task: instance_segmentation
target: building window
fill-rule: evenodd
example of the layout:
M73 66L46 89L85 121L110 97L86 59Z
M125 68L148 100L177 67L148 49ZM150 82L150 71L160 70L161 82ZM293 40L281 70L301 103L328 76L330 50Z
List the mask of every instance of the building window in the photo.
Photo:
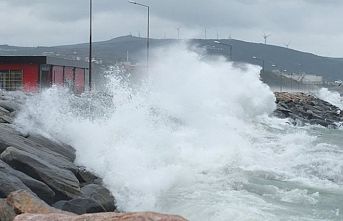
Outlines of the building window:
M22 90L23 84L23 71L21 70L4 70L6 71L0 70L0 88L9 91Z

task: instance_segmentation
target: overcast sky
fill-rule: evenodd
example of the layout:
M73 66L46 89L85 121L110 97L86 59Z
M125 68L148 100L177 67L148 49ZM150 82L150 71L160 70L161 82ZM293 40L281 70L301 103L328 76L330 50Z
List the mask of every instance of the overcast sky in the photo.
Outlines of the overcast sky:
M140 2L151 6L151 36L155 38L177 38L177 28L180 27L180 38L204 38L205 27L207 31L207 38L230 38L255 42L263 42L263 33L271 34L268 40L269 44L284 46L290 42L289 47L295 49L326 56L343 57L343 0L141 0ZM88 26L89 0L0 0L0 19L1 23L0 30L0 44L5 44L25 46L45 46L78 43L88 41ZM131 34L145 36L146 32L146 9L130 4L125 0L93 0L94 9L94 41L107 40L118 36Z

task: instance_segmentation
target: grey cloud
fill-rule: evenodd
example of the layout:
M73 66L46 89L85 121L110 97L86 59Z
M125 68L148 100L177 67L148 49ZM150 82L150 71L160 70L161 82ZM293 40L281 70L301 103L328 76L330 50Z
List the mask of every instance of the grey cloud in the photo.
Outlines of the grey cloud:
M221 36L227 36L231 33L235 37L251 41L262 41L260 34L264 32L273 33L270 42L276 44L283 42L288 42L290 38L297 40L291 44L297 48L323 54L339 56L343 48L338 47L337 35L342 37L343 33L340 29L343 18L340 13L343 9L343 0L337 0L139 0L151 6L152 25L152 37L161 37L165 32L168 36L175 37L176 27L180 26L183 37L191 37L191 33L200 35L207 26L209 37L215 37L215 32L219 32ZM0 0L0 6L7 8L16 8L23 13L8 24L0 37L1 42L15 44L21 44L29 41L28 37L47 44L55 44L85 40L82 33L87 32L88 9L89 0ZM130 4L125 0L93 0L96 38L100 40L130 33L145 33L146 11L142 8ZM61 33L74 29L75 25L79 26L73 36L53 36L53 27L58 27ZM46 33L39 35L30 32L28 25L33 23L40 27L41 32ZM5 10L1 13L0 18L6 18L14 15L6 15L9 11L13 14L16 10ZM306 43L306 39L310 36L320 42L313 43ZM323 36L327 36L328 42L321 41ZM14 25L20 27L25 30L15 30ZM26 38L19 35L25 31ZM329 46L324 47L325 43Z

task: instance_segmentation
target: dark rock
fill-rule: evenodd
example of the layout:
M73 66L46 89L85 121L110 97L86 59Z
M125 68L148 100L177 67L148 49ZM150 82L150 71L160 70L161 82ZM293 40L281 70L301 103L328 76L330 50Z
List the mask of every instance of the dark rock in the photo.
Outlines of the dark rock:
M14 112L10 112L9 116L13 118L14 118L18 115L16 114L20 111L12 111Z
M295 93L279 92L275 93L276 98L277 108L274 113L275 116L282 118L288 118L292 119L294 123L298 125L300 122L304 123L320 125L326 127L332 128L336 128L339 122L343 122L343 115L339 108L327 102L317 98L313 96L302 93Z
M94 200L102 206L107 212L111 212L115 211L116 208L115 203L115 199L109 190L104 187L100 185L94 184L90 184L81 188L82 197L89 198Z
M22 189L24 190L31 191L20 179L15 176L9 174L0 169L0 198L6 198L11 192Z
M4 108L0 106L0 111L1 115L6 114L10 114L11 112Z
M279 107L278 105L277 111L276 109L275 114L277 114L278 117L282 118L286 118L288 117L290 112L291 112L290 110L283 107L284 106Z
M78 166L78 171L76 175L79 181L82 186L90 184L102 184L102 179L96 176L96 175L89 171L84 167L80 166L79 168Z
M13 221L16 215L14 208L9 205L6 200L7 199L0 199L0 221Z
M9 124L13 123L14 119L8 115L1 115L0 118L0 123L9 123Z
M4 108L0 106L0 123L13 123L14 119L13 121L13 117L11 113L11 112Z
M57 167L49 162L48 160L44 160L40 158L35 155L18 149L14 147L8 147L1 155L1 159L10 165L14 168L30 176L47 184L51 188L53 189L56 195L55 198L57 200L64 199L68 199L77 197L80 193L80 189L79 182L75 176L71 171Z
M52 206L57 209L64 210L62 209L66 202L69 202L66 200L62 200L55 202Z
M31 134L28 137L27 135L27 139L32 141L51 150L52 151L60 154L68 159L72 162L75 160L76 156L76 150L72 147L68 145L64 144L61 144L39 135L33 134L35 135Z
M18 178L22 181L22 183L26 186L33 192L47 203L52 203L53 197L54 199L55 194L51 189L51 188L42 182L32 178L29 176L19 171L15 170L12 168L7 164L1 160L0 161L0 171L10 176L14 176Z
M15 110L20 110L20 105L17 103L13 101L7 100L1 100L0 102L0 106L5 109L9 111L10 112L17 111Z
M320 125L324 127L337 127L332 125L336 124L332 121L327 120L323 119L311 119L310 122L312 124Z
M73 164L71 160L72 156L69 157L69 158L54 151L49 148L24 137L12 127L6 124L0 124L0 153L10 146L14 147L20 150L27 152L47 161L51 164L57 167L64 169L71 170L75 175L77 171L77 167Z
M53 205L56 208L58 208L64 211L66 211L81 215L81 214L90 213L105 212L105 209L98 203L95 200L86 198L77 198L67 201L60 201Z
M273 114L274 116L282 119L287 118L287 117L283 112L276 110L275 110Z

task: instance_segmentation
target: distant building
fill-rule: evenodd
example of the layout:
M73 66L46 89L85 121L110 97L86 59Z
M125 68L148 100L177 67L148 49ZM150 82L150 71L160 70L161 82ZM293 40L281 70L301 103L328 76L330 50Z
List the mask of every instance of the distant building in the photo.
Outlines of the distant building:
M323 82L323 77L318 75L311 75L308 74L304 75L304 77L302 81L305 84L322 84Z
M27 92L36 92L53 85L58 85L67 87L76 93L83 93L88 87L89 74L88 73L88 63L79 61L45 56L0 56L0 89L11 91L20 90Z
M303 73L304 74L293 75L293 78L297 78L296 79L304 84L308 84L317 85L323 84L324 82L323 76L307 74Z
M292 73L282 72L279 70L273 70L272 72L275 74L281 75L285 77L289 78L302 83L303 84L319 85L324 83L324 81L323 76L310 74L306 74L305 72L301 73Z

